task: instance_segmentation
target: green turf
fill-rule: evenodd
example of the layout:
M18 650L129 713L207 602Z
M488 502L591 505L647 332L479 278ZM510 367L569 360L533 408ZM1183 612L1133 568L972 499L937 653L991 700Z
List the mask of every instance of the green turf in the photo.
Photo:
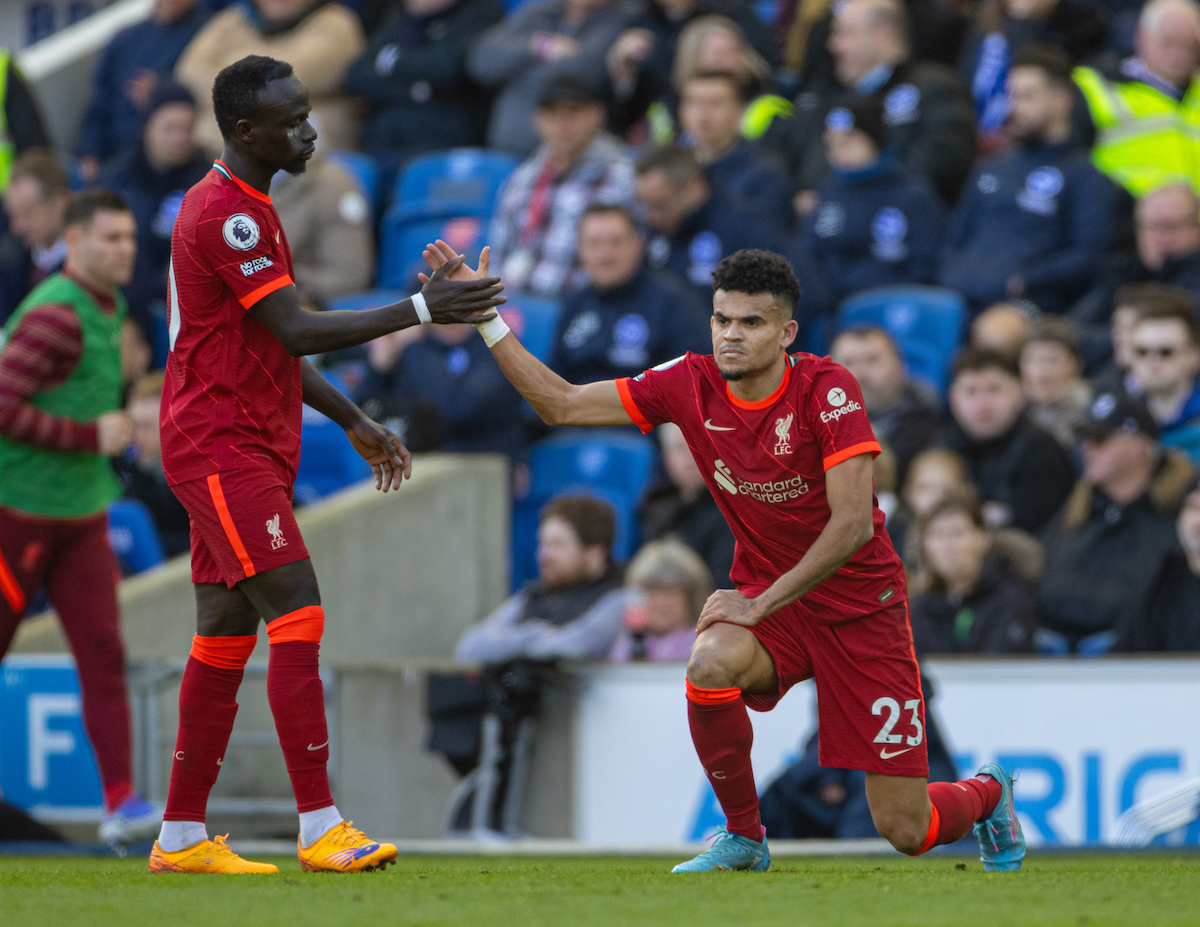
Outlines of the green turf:
M767 874L729 873L683 876L669 875L670 860L639 858L404 857L386 872L351 876L302 874L294 857L280 860L281 874L262 877L150 876L143 860L0 857L0 924L52 927L62 924L113 927L202 927L390 924L459 927L494 924L533 927L540 925L747 925L888 925L975 927L1110 925L1197 925L1200 921L1200 855L1132 855L1034 855L1021 873L984 874L979 861L939 855L913 860L901 858L784 858Z

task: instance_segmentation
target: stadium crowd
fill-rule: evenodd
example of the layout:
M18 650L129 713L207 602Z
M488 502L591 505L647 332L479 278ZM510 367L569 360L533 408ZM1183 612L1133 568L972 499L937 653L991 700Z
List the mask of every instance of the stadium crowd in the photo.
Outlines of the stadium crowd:
M294 253L302 302L317 311L378 284L415 290L412 262L387 224L413 159L463 148L486 148L517 160L488 208L419 227L475 254L487 243L516 315L525 302L553 307L548 362L573 383L633 375L689 350L706 352L712 269L733 250L762 247L789 257L803 286L796 349L830 354L856 376L883 452L875 464L878 499L910 573L914 635L921 653L1079 653L1200 649L1200 13L1194 0L841 0L529 0L504 7L496 0L257 0L217 8L195 0L156 0L151 18L116 35L99 59L77 149L69 160L51 154L29 90L8 63L0 252L0 323L65 259L64 216L73 191L96 185L121 194L136 218L138 252L123 339L123 371L133 442L115 464L124 492L148 508L168 555L187 550L187 525L163 478L154 422L165 354L170 235L184 194L220 153L209 93L217 71L248 53L287 59L310 90L320 149L304 175L277 177L271 193ZM529 583L459 643L460 656L488 661L539 655L649 660L685 658L705 594L727 583L734 542L679 434L661 427L649 481L627 512L645 548L616 552L613 508L589 498L557 499L541 513ZM420 327L320 360L323 368L374 414L399 426L412 449L503 453L512 461L515 504L537 504L536 447L556 437L534 420L470 326ZM933 286L962 308L962 338L929 362L884 317L851 323L842 308L877 287ZM8 353L0 364L0 435L34 442L54 439L28 412L30 395L61 372L23 369Z

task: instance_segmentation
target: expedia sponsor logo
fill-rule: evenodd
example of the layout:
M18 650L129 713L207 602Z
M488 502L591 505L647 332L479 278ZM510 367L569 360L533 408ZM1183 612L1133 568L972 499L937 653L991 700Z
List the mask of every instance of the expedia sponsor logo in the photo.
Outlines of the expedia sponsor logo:
M845 415L853 412L862 410L862 405L853 399L847 404L828 412L822 412L820 417L823 422L827 423L836 421Z
M756 500L769 503L782 503L796 499L809 492L809 486L802 476L796 476L786 480L759 483L742 480L734 475L728 466L721 460L716 460L713 477L720 487L732 495L743 495Z

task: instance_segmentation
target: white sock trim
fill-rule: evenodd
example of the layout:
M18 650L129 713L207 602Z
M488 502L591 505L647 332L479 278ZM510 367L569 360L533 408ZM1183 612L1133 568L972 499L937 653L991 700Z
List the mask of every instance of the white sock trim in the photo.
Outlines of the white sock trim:
M306 848L312 845L330 830L341 823L343 819L335 805L331 805L325 808L299 813L300 829L299 837L301 846Z
M158 840L159 846L165 852L172 853L177 852L201 842L208 840L205 822L177 821L163 821Z

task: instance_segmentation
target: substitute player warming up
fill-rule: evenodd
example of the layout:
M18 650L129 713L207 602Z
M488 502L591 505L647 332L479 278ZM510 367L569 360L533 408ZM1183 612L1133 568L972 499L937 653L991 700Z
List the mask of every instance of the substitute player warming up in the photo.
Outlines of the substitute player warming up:
M815 677L818 699L821 765L866 771L866 792L875 827L900 851L914 856L976 830L986 870L1020 869L1026 846L1012 804L1011 777L993 763L963 782L928 784L923 698L909 624L904 573L873 495L872 460L879 452L855 378L828 358L786 353L799 328L793 318L800 290L788 261L775 253L746 249L724 259L713 274L712 356L688 354L632 378L574 387L529 355L498 317L478 325L503 371L544 420L551 425L608 426L635 424L644 432L670 421L679 426L738 543L731 577L738 589L715 591L703 609L686 677L691 738L728 820L707 850L673 871L766 870L770 864L750 760L753 732L746 707L767 712L796 682ZM433 268L458 258L440 241L424 253ZM455 276L472 275L459 264Z
M412 468L409 455L396 436L367 418L300 357L348 347L424 321L464 322L502 302L497 279L447 280L459 265L443 268L411 299L366 312L309 312L299 306L286 237L267 193L276 171L302 172L316 145L307 91L287 63L251 55L220 71L213 86L214 112L225 141L224 153L207 176L186 194L174 228L169 276L169 353L160 419L164 470L174 491L189 513L198 626L180 688L180 719L165 817L148 865L153 872L266 873L277 867L241 859L219 837L210 841L204 824L208 794L215 783L237 712L236 694L263 619L271 646L267 682L269 701L300 814L299 857L306 870L349 872L380 868L395 860L396 847L371 840L343 820L332 799L326 769L330 749L318 659L325 618L315 575L291 508L300 450L301 408L304 402L338 423L375 472L377 489L397 488Z

